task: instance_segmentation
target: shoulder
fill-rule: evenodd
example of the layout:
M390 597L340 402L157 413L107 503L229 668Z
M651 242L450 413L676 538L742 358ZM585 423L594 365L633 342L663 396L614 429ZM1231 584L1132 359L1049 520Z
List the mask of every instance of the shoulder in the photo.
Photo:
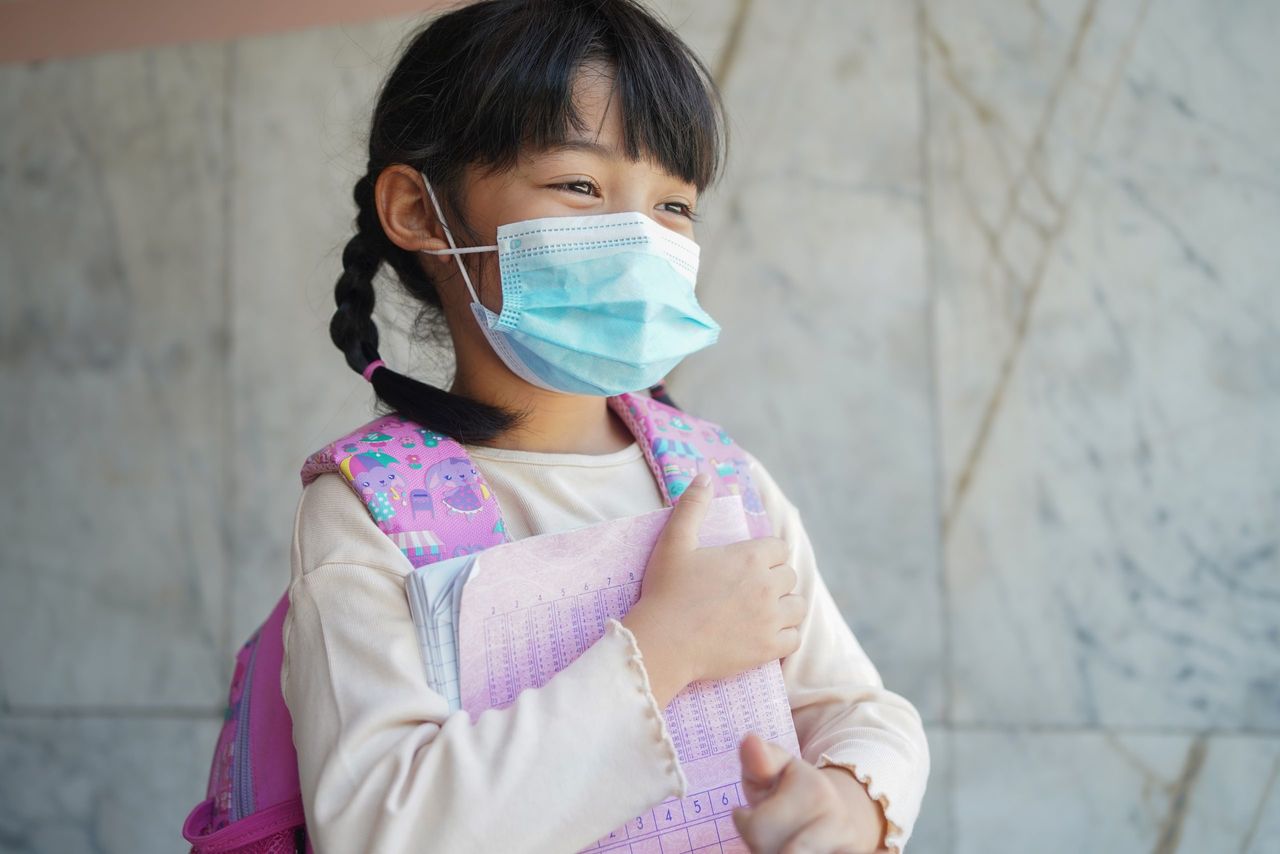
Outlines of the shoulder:
M825 582L819 569L815 548L799 510L764 463L745 449L742 454L747 461L749 473L761 504L771 523L771 533L786 543L789 551L788 564L797 572L796 592L812 599L816 596L830 598Z
M336 563L365 566L402 576L411 571L412 566L392 540L377 525L365 504L337 470L319 473L303 488L296 508L292 546L292 574L295 579L322 565Z
M434 513L431 491L448 479L458 465L470 465L465 450L452 440L394 412L376 418L342 434L307 457L300 472L303 487L297 508L293 545L295 578L325 564L356 564L403 576L409 574L414 564L400 548L407 541L418 547L436 534L410 527L421 512ZM458 536L461 526L455 523L446 533Z
M742 493L747 513L767 515L776 534L781 536L795 526L798 512L764 463L744 447L719 423L689 411L639 395L623 395L627 410L641 431L651 437L652 449L675 495L699 468L709 470L722 483L719 490Z
M770 520L775 535L789 541L800 534L799 512L770 470L761 460L749 451L740 448L741 457L745 460L749 488L754 489L761 507Z

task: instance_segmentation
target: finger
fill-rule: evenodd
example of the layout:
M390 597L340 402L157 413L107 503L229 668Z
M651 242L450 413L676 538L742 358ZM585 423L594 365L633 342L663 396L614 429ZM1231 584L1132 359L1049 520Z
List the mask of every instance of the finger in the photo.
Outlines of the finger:
M779 597L779 607L784 625L793 627L801 625L808 611L808 601L804 596L790 593Z
M791 550L790 545L786 540L775 536L760 537L752 541L760 544L770 567L786 563L790 557Z
M740 743L740 759L742 767L742 777L744 784L750 784L758 790L768 790L773 786L790 755L783 751L784 759L769 749L775 747L767 742L754 732L748 732Z
M847 840L839 838L839 825L827 814L819 813L806 823L795 829L781 844L778 854L831 854L835 852L847 851Z
M825 797L825 782L820 771L810 764L792 755L780 747L770 744L778 754L786 757L785 765L777 775L773 788L762 807L766 814L774 810L807 815L817 810L825 810L828 805Z
M752 852L776 852L798 828L812 821L817 803L813 798L806 798L802 789L792 785L785 789L780 782L767 797L748 808L734 810L734 823ZM792 762L783 771L783 777L797 776L791 768L798 763Z
M741 783L745 799L745 805L754 805L762 801L770 795L774 787L774 778L761 780L753 776L751 772L744 770Z
M777 596L781 597L791 592L795 587L798 577L793 567L788 562L771 567L769 582L771 590L775 592Z
M766 741L766 747L772 750L775 760L783 763L775 782L774 794L790 798L808 798L816 801L816 796L820 793L825 782L821 772L816 767L800 758L793 755L778 745Z
M766 778L753 776L745 768L742 774L742 789L746 795L746 804L750 807L758 807L769 800L773 799L781 788L783 779L794 762L785 762L780 770ZM773 746L765 743L762 739L762 746ZM791 794L787 793L785 798L791 798ZM791 759L791 754L787 754L787 758Z
M793 654L798 650L801 643L799 629L793 625L779 630L777 637L777 653L779 659L785 658Z
M786 540L773 536L764 536L740 541L729 545L727 549L739 551L749 556L753 560L761 560L771 567L786 563L790 556L790 547Z
M767 750L779 765L779 772L789 763L798 758L778 744L761 738L761 740Z
M795 830L791 823L778 825L778 814L761 814L758 807L749 808L739 807L732 810L732 819L742 841L753 854L774 854Z
M708 508L713 496L713 491L710 485L710 476L705 473L699 473L681 495L672 510L657 544L660 547L691 551L699 547L698 532L706 516Z
M762 849L754 843L753 837L755 832L752 826L751 820L754 815L754 809L747 807L734 807L731 812L731 818L740 838L747 844L750 851L758 852Z
M769 797L777 786L781 772L793 758L789 752L775 744L761 738L756 733L749 733L740 745L740 755L743 767L742 780L743 789L748 805L754 805Z
M771 794L758 803L741 810L741 816L733 816L733 822L752 851L778 851L794 836L798 845L819 844L814 850L828 854L821 841L831 834L832 828L826 828L826 822L840 823L829 799L823 798L823 782L818 769L800 759L793 758L782 771ZM812 826L812 832L823 836L797 836L797 831L806 826Z

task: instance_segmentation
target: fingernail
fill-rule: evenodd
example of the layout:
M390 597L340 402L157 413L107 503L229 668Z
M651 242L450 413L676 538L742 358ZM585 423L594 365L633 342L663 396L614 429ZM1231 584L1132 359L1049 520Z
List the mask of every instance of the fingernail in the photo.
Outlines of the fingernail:
M708 485L710 481L710 477L706 472L700 473L693 479L693 485L697 487L702 487Z

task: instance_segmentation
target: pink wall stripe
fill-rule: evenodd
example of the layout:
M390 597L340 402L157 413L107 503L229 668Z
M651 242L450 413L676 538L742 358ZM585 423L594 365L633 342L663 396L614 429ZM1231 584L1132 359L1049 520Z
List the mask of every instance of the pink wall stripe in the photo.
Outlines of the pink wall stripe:
M465 5L466 0L302 0L207 0L198 3L187 0L35 0L0 0L0 63L24 62L196 41L216 40L417 13L425 16L446 6Z

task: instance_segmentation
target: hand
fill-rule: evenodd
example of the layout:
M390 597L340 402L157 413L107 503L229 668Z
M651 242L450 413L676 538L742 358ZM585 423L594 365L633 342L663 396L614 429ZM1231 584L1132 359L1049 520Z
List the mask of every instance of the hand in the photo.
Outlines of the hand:
M647 662L652 648L661 659L678 658L687 681L722 679L795 652L800 643L799 626L808 612L806 597L792 592L797 582L797 573L787 562L791 552L787 541L776 537L759 537L721 546L700 547L699 531L714 495L707 476L702 474L686 489L673 509L649 557L639 599L622 621L636 636Z
M881 829L857 824L846 793L831 774L762 739L754 733L748 733L740 744L743 787L749 806L735 808L732 815L736 827L753 854L859 854L877 850ZM849 778L861 789L862 785L849 774Z

